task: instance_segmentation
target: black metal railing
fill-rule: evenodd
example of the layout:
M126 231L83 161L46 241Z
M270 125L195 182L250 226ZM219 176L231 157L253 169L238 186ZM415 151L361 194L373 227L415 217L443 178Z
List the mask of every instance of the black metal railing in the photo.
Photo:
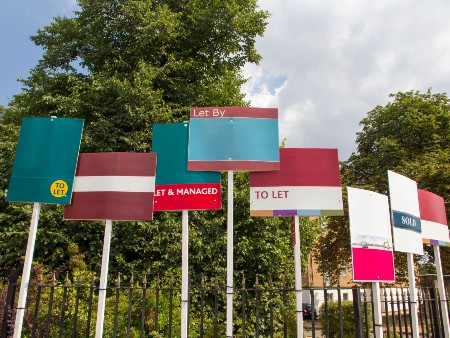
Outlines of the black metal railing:
M179 282L170 277L165 278L133 275L127 277L119 275L108 288L105 308L104 337L180 337L181 294ZM70 276L66 274L61 281L52 273L48 278L34 278L29 286L27 304L24 318L23 337L94 337L97 312L98 283L93 276ZM291 282L282 277L278 279L260 276L250 283L243 277L234 290L234 336L239 337L296 337L296 324L295 291ZM373 337L374 327L373 301L369 288L343 288L338 285L334 287L303 289L304 302L310 304L310 317L304 320L304 327L307 337ZM225 323L226 285L217 279L208 280L202 277L189 283L189 337L225 337ZM387 338L412 337L409 290L402 288L382 288L383 329ZM419 337L443 337L442 304L450 298L440 299L434 288L418 289ZM11 336L14 323L15 306L18 298L18 273L13 271L8 279L0 280L0 338Z

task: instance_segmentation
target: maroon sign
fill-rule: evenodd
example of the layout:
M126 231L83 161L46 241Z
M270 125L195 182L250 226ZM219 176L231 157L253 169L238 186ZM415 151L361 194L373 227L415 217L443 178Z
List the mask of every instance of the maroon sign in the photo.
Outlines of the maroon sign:
M152 220L156 169L156 153L118 153L112 152L110 153L80 153L73 188L72 204L64 206L64 220Z

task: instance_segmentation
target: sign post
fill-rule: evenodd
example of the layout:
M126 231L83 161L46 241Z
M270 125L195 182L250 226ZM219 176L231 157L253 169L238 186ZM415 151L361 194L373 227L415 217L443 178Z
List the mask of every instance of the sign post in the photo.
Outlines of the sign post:
M190 110L188 170L228 171L228 194L227 227L227 302L226 334L228 338L233 336L233 192L233 176L235 171L270 171L279 169L278 134L278 110L273 108L233 107L197 107Z
M234 267L233 269L234 255L234 235L233 231L234 219L234 211L233 206L234 198L233 171L228 171L227 184L228 197L227 204L227 283L226 288L227 310L226 319L227 317L226 326L226 337L233 337L233 300L234 286L233 275Z
M374 306L373 310L375 331L375 338L381 338L383 333L382 328L382 313L381 298L379 282L395 282L395 277L394 258L392 244L390 215L388 197L381 194L366 190L347 187L348 197L352 259L353 281L358 282L371 282Z
M105 310L106 292L107 285L109 260L110 252L110 248L112 229L112 220L105 220L105 227L103 247L102 258L101 271L99 288L97 316L96 327L96 338L101 338L103 334L104 319L104 315L98 315L100 314L104 314Z
M188 264L189 250L189 223L188 210L217 210L221 208L220 172L204 172L190 171L186 169L189 134L188 122L169 124L157 124L153 126L152 150L158 154L158 162L156 180L155 211L182 211L182 276L181 299L181 338L188 338L188 292L189 268Z
M95 338L103 337L103 329L106 294L112 227L112 220L131 221L138 220L149 221L153 219L153 204L155 185L156 163L156 153L135 153L113 152L109 153L80 153L74 184L72 203L64 208L64 220L105 220L105 228L100 280Z
M420 212L420 217L422 225L422 233L423 243L432 245L433 247L436 268L437 276L437 280L440 302L441 314L444 330L445 338L449 338L450 323L449 323L447 298L445 290L439 245L450 246L450 240L444 199L440 196L424 190L418 189L419 204Z
M295 282L296 306L297 333L297 337L303 337L303 316L302 305L303 301L302 292L302 283L301 260L300 240L299 225L299 216L293 216L294 234L294 260Z
M52 118L24 118L22 124L12 172L10 179L6 201L11 202L34 202L26 253L22 276L14 333L14 337L20 337L22 333L23 320L34 252L35 241L37 232L41 203L64 204L70 203L72 194L72 187L80 144L84 120L67 119L51 117Z
M31 221L27 246L24 265L23 268L21 283L17 308L16 314L16 318L14 332L14 337L20 337L22 329L28 288L30 277L36 237L38 225L41 203L34 203Z
M293 236L296 303L297 337L303 337L302 288L299 216L332 216L343 215L342 190L341 185L337 149L286 148L280 150L280 170L276 172L270 172L250 173L250 216L284 217L292 216L292 232Z
M188 217L188 211L183 209L182 214L182 275L181 298L181 337L184 338L188 337L188 307L189 303L188 298L189 277L188 266L189 249L188 240L189 236Z
M418 305L417 294L415 286L415 278L413 254L423 255L423 250L419 204L417 184L416 182L406 177L391 171L388 171L389 188L393 226L393 232L395 247L395 251L406 252L407 256L409 280L410 306L412 333L413 338L419 337L418 311Z

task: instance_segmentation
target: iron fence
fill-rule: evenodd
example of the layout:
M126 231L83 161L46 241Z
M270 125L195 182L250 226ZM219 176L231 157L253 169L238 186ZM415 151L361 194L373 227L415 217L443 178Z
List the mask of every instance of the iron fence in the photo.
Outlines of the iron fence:
M104 337L180 337L180 288L173 278L148 277L144 275L137 278L133 275L128 278L119 275L107 290L104 330ZM98 291L98 283L93 276L65 276L64 280L57 280L54 274L49 278L37 278L30 282L22 337L94 337L95 325ZM274 282L271 277L266 280L256 278L250 286L243 275L240 285L234 288L234 337L296 337L296 326L295 291L291 283L283 278ZM373 337L374 328L373 311L373 301L369 288L345 288L338 286L320 289L314 288L303 288L303 297L308 305L304 310L304 329L307 337ZM189 337L225 337L225 326L226 286L217 279L209 280L201 278L189 285ZM383 328L386 337L391 338L412 336L410 309L410 296L405 288L382 288ZM418 289L419 327L420 337L443 337L442 305L449 297L440 300L434 288ZM18 296L18 273L13 271L8 279L0 280L0 325L1 338L11 336L14 323L15 306Z

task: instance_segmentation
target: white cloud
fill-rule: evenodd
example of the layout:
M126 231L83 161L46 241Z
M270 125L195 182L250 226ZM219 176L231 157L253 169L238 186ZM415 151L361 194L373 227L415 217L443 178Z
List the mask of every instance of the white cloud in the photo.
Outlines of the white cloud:
M287 147L334 147L339 149L340 159L345 160L356 148L354 143L361 119L378 104L385 105L389 100L388 94L400 91L418 90L425 91L432 86L434 92L450 92L450 66L448 61L450 56L450 25L448 19L450 12L450 2L443 0L420 1L416 0L381 0L377 1L361 0L332 1L326 0L310 1L302 0L262 0L259 5L272 13L265 36L257 40L257 49L263 57L262 65L246 67L244 74L253 77L243 89L254 106L279 107L280 138L287 137Z

